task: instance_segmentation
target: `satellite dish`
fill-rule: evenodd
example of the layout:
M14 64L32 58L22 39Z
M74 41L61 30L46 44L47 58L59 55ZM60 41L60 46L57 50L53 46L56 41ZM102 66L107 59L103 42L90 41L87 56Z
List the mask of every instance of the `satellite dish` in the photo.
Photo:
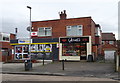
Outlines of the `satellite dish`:
M27 29L27 31L30 31L30 26L28 26Z

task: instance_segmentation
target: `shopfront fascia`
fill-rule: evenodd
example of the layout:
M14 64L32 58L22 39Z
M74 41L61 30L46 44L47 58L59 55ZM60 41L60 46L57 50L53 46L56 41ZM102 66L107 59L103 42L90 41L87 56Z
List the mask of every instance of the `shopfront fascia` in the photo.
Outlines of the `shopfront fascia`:
M60 37L59 40L59 60L66 60L64 59L68 60L77 61L83 60L87 60L88 59L88 55L91 55L92 53L92 47L91 40L91 36L83 36L81 37Z

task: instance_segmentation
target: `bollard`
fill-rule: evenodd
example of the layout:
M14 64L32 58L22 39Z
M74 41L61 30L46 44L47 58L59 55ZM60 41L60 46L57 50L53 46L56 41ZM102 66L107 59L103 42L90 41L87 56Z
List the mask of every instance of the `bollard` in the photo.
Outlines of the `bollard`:
M43 58L43 66L44 64L44 56Z
M62 70L64 70L64 60L62 60Z
M43 65L44 67L44 62L45 56L46 54L44 49L43 54Z

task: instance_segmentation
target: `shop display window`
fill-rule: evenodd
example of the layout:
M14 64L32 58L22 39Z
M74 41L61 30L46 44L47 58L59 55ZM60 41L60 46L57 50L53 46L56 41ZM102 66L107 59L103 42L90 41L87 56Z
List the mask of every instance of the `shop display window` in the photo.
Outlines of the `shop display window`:
M29 50L28 45L22 45L18 46L15 46L15 59L18 60L22 60L26 58L28 58L28 54Z
M63 51L63 56L80 56L85 55L86 57L87 53L86 48L86 43L65 43L63 44L62 45L62 49L63 47L62 53Z

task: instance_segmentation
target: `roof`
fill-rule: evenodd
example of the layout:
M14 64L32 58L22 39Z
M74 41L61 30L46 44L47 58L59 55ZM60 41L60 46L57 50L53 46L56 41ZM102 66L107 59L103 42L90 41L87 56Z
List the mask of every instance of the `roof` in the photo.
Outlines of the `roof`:
M115 38L115 34L111 33L102 33L102 40L105 40L103 41L107 40L111 40L115 41L116 39Z
M84 17L72 18L67 18L63 20L65 20L78 19L80 19L91 18L91 16L87 16L89 17ZM54 21L59 21L64 19L54 19L52 20L48 20L36 21L31 21L34 22L41 22Z

